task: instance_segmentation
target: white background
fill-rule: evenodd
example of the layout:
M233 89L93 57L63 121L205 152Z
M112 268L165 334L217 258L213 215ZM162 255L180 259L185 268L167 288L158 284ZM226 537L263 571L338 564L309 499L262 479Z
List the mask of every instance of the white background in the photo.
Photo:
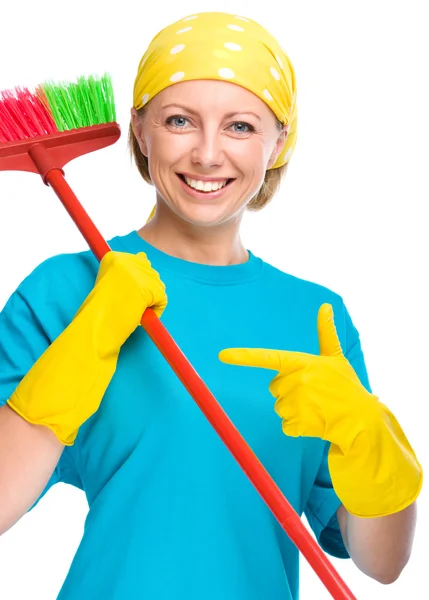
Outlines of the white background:
M428 227L428 68L429 46L423 0L403 2L364 0L352 4L338 0L261 3L228 0L161 3L138 3L125 0L114 4L76 0L71 4L42 0L38 3L5 3L1 10L0 89L109 71L113 75L119 123L126 134L136 67L152 36L169 23L197 11L218 10L255 18L275 35L293 62L298 81L299 141L281 192L262 213L248 215L243 225L243 240L254 253L284 270L332 288L342 295L360 332L373 391L395 412L424 466L429 463L427 425L429 352L427 261L429 256ZM0 598L7 600L55 600L82 534L87 507L83 493L61 483L53 488L36 508L0 539ZM85 244L56 197L35 174L0 172L0 306L23 278L41 261L53 254L84 249ZM128 159L125 134L116 145L73 162L65 170L69 182L106 238L128 232L143 225L153 203L153 190L144 184ZM397 583L385 587L367 578L349 561L332 561L359 599L421 599L429 597L427 574L428 495L425 487L419 499L419 521L412 558ZM307 563L302 561L302 600L330 598Z

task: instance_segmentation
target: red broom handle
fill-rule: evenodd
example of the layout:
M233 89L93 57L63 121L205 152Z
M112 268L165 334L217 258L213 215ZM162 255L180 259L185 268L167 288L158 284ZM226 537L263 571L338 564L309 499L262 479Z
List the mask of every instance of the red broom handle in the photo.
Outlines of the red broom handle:
M255 487L290 538L307 560L332 596L336 600L357 600L318 545L314 540L294 510L244 439L240 434L151 308L147 308L142 316L141 323L145 330L216 431ZM111 250L64 178L63 172L59 169L53 169L44 175L44 181L52 187L99 261Z

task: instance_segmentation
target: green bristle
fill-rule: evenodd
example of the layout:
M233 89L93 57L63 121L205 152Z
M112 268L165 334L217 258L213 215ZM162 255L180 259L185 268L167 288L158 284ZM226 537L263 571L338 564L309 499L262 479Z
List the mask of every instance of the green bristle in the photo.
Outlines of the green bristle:
M78 82L79 96L82 108L83 118L85 122L93 122L93 118L91 116L93 113L93 108L90 95L88 92L87 80L83 77L79 77Z
M89 87L89 92L93 100L94 106L94 118L95 124L99 124L99 123L103 122L102 99L100 92L100 88L99 81L96 81L91 75L88 79Z
M93 76L85 77L79 77L76 83L63 82L59 83L46 82L41 86L45 93L55 121L59 131L63 131L112 122L116 120L113 90L111 78L108 74L104 74L101 78Z
M82 104L77 84L73 83L69 85L68 93L69 91L69 96L71 100L71 105L74 108L73 113L75 125L76 128L85 127L84 122L82 108Z
M63 121L61 112L61 108L58 101L58 91L54 85L47 82L42 86L40 86L45 94L50 109L54 120L60 132L64 130L64 128L62 125Z
M107 122L116 122L116 113L113 88L111 77L106 74L102 78L102 88L104 92L105 96L105 100L104 105L105 106Z

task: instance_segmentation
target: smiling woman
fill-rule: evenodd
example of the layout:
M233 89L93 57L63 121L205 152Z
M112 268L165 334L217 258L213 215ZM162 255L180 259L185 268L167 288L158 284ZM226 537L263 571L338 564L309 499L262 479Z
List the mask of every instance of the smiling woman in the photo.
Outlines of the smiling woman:
M201 225L224 225L248 208L262 208L274 193L273 183L279 183L285 164L271 170L284 146L289 126L281 124L266 103L244 87L227 82L210 80L197 80L177 83L162 90L143 108L143 115L137 113L136 108L132 110L131 144L137 163L144 178L154 184L157 191L157 208L165 213L166 207L189 222L197 221Z
M138 67L131 111L130 144L141 174L154 187L156 208L146 225L108 241L112 249L99 264L90 252L63 254L46 260L18 286L0 315L0 405L0 425L9 433L0 437L0 459L1 531L5 531L54 484L62 480L84 490L90 506L83 536L58 599L121 600L139 598L162 600L297 600L299 592L299 553L143 329L137 326L147 306L154 310L298 514L304 513L321 547L335 557L351 558L365 574L385 584L395 580L408 560L414 532L415 504L422 482L422 470L410 444L393 414L371 391L359 334L341 296L328 288L283 272L256 256L242 244L240 228L245 211L261 209L273 195L295 148L297 115L295 72L278 42L262 26L244 17L217 12L188 16L162 30L149 45ZM26 445L17 443L26 430Z
M213 111L209 111L207 98L215 98L209 89L212 82L205 81L202 86L200 81L193 81L188 84L185 94L192 102L199 98L202 105L201 113L189 106L183 107L173 104L167 104L162 108L180 111L179 115L174 115L165 119L165 126L169 126L178 133L189 131L189 124L186 114L201 124L208 121L203 115L214 115ZM262 121L260 114L243 109L236 112L229 112L224 115L220 114L217 118L218 136L219 130L224 129L224 135L229 131L231 136L234 132L237 138L244 139L256 133ZM141 133L141 126L148 111L158 97L153 101L133 113L133 121L129 128L129 146L138 169L144 180L149 184L153 184L149 170L148 158L135 134L134 129ZM274 169L266 169L262 183L254 195L246 205L247 210L254 211L262 209L275 195L287 170L288 162ZM245 96L252 104L259 99L244 89L237 90L237 86L232 86L220 81L215 86L215 91L225 91L224 105L231 106L231 102L238 102L240 98L231 98L231 95ZM201 182L218 181L217 177L205 177L201 174L189 173L188 178L193 180L192 187L208 192L209 188ZM281 134L291 132L291 124L284 129L283 124L271 113L270 120L274 121L281 140L285 141ZM263 113L267 112L265 105L259 101L257 108ZM248 118L256 124L243 121L235 121L231 123L231 119L244 119ZM292 148L287 148L288 158L292 155ZM181 84L176 84L174 91L180 91ZM216 112L222 107L215 100ZM200 87L204 88L202 95L199 91ZM296 132L296 117L293 125ZM179 118L182 124L177 126ZM240 110L243 104L238 104ZM216 189L214 184L211 189Z
M246 210L260 210L270 201L278 189L296 145L297 113L295 72L289 58L276 40L256 22L241 16L210 12L188 17L168 26L156 35L140 61L134 87L134 100L129 131L129 145L142 178L156 188L156 208L151 213L148 224L138 232L147 241L166 251L188 259L216 264L233 264L248 255L237 237L239 223ZM209 256L195 244L190 247L185 238L180 243L176 228L180 222L179 230L198 235L198 227L206 232L213 227L223 240L217 247L225 249L216 257L212 249ZM217 183L208 185L210 179Z

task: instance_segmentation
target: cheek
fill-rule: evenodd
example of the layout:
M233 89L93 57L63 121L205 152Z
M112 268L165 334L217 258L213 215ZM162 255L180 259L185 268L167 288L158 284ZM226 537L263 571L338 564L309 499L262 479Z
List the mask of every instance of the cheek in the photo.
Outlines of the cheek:
M148 161L149 173L152 181L157 189L165 199L169 196L167 190L170 190L172 170L174 171L176 165L183 164L183 157L187 155L186 146L183 139L178 139L179 135L173 140L171 136L163 135L157 135L152 137L148 146Z
M266 142L260 138L254 137L244 140L234 140L227 148L228 158L238 166L244 172L258 174L265 173L265 166L267 163L270 155L270 151Z
M154 163L163 164L173 164L189 152L193 145L190 146L189 136L176 136L160 135L155 137L151 140L151 144L149 150L150 161Z

